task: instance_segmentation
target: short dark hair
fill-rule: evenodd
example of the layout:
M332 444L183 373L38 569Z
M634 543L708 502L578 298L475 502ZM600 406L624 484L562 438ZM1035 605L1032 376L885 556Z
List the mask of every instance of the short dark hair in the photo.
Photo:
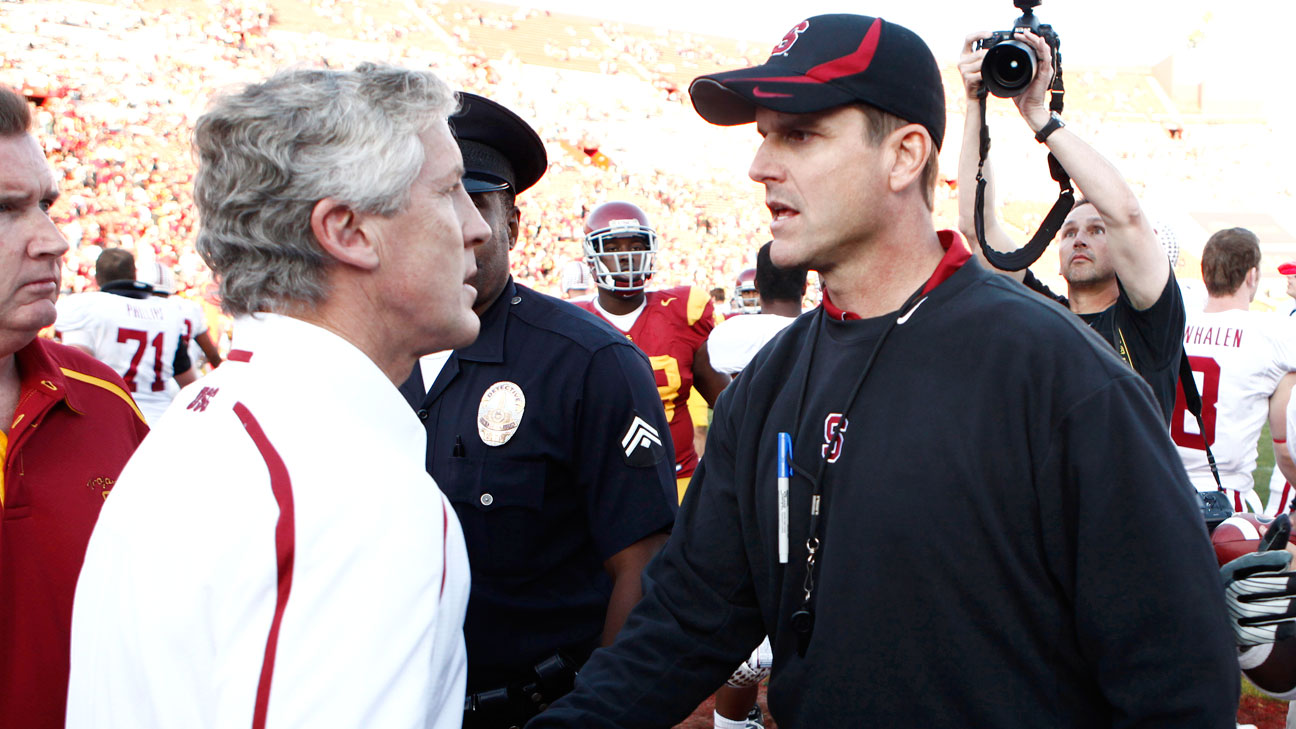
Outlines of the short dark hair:
M26 99L10 89L5 87L0 87L0 137L8 137L21 135L27 133L30 129L32 121L31 109Z
M1227 296L1236 293L1244 281L1247 274L1253 267L1259 269L1261 254L1258 237L1248 229L1236 227L1218 231L1209 238L1204 248L1201 262L1202 278L1209 294L1213 296Z
M136 276L135 261L131 252L121 248L110 248L104 250L97 259L95 266L95 279L100 287L110 282L121 280L135 280Z
M869 104L861 102L855 105L864 112L867 122L866 139L871 146L878 146L893 132L904 126L917 123L904 120L900 117L877 108ZM934 194L940 171L939 156L940 141L933 138L933 146L925 163L921 182L923 199L929 210L934 210Z
M773 265L770 253L771 242L767 242L758 250L755 281L756 290L763 299L773 301L791 301L800 302L806 289L807 269L803 267L793 268L780 268Z

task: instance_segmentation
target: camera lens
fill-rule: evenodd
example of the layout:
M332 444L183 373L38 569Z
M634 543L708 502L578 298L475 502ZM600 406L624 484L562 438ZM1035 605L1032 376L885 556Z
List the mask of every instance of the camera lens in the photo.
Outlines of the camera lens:
M1033 48L1023 42L1015 40L1008 40L994 46L987 52L982 65L983 79L989 92L1001 98L1014 97L1024 92L1031 82L1035 73L1037 60Z

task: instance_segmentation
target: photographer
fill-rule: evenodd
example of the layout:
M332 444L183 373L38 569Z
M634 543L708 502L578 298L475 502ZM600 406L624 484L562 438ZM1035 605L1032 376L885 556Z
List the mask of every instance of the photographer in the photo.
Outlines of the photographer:
M1166 255L1136 197L1116 168L1051 114L1046 101L1054 71L1053 52L1043 38L1033 33L1018 31L1014 38L1032 48L1039 62L1032 82L1012 100L1029 128L1067 171L1084 196L1073 207L1059 232L1061 272L1068 285L1067 297L1053 293L1028 270L1004 273L1071 309L1112 345L1120 357L1149 383L1167 423L1173 410L1185 322L1184 306ZM993 269L979 248L974 225L976 177L981 126L982 65L988 50L975 48L976 42L993 34L982 32L966 36L959 65L966 93L967 112L959 166L959 228L982 263ZM988 158L982 172L987 181L984 208L986 242L995 251L1008 252L1019 247L1002 227L996 213L992 172Z

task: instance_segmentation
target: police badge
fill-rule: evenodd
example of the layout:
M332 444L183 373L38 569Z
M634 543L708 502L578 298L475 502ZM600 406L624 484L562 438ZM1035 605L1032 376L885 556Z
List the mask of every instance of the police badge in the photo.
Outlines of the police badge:
M477 422L479 437L488 446L497 447L507 443L517 431L525 410L525 397L519 386L509 381L500 381L489 387L482 396L479 407Z

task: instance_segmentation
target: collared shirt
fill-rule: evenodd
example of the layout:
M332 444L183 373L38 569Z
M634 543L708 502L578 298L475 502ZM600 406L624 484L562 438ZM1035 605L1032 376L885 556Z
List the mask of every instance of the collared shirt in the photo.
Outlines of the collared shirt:
M425 422L428 435L426 467L449 496L462 522L473 568L473 589L465 625L470 666L469 691L494 689L561 650L587 651L596 645L604 623L611 586L602 562L639 540L669 528L674 519L674 487L668 430L647 358L620 333L571 304L535 292L511 281L483 316L478 340L451 355L425 395L419 367L401 389Z
M123 381L104 364L75 349L37 338L15 354L21 382L18 405L9 427L0 494L0 713L0 725L20 717L25 729L63 728L68 669L68 645L74 589L88 539L100 511L121 470L149 429L125 390Z
M391 382L359 349L329 331L285 316L258 315L239 319L235 345L228 362L181 393L124 471L91 539L74 606L68 728L327 726L352 727L458 727L462 719L465 661L461 627L469 589L468 563L457 518L422 466L425 433ZM197 466L212 449L223 455L216 466Z

